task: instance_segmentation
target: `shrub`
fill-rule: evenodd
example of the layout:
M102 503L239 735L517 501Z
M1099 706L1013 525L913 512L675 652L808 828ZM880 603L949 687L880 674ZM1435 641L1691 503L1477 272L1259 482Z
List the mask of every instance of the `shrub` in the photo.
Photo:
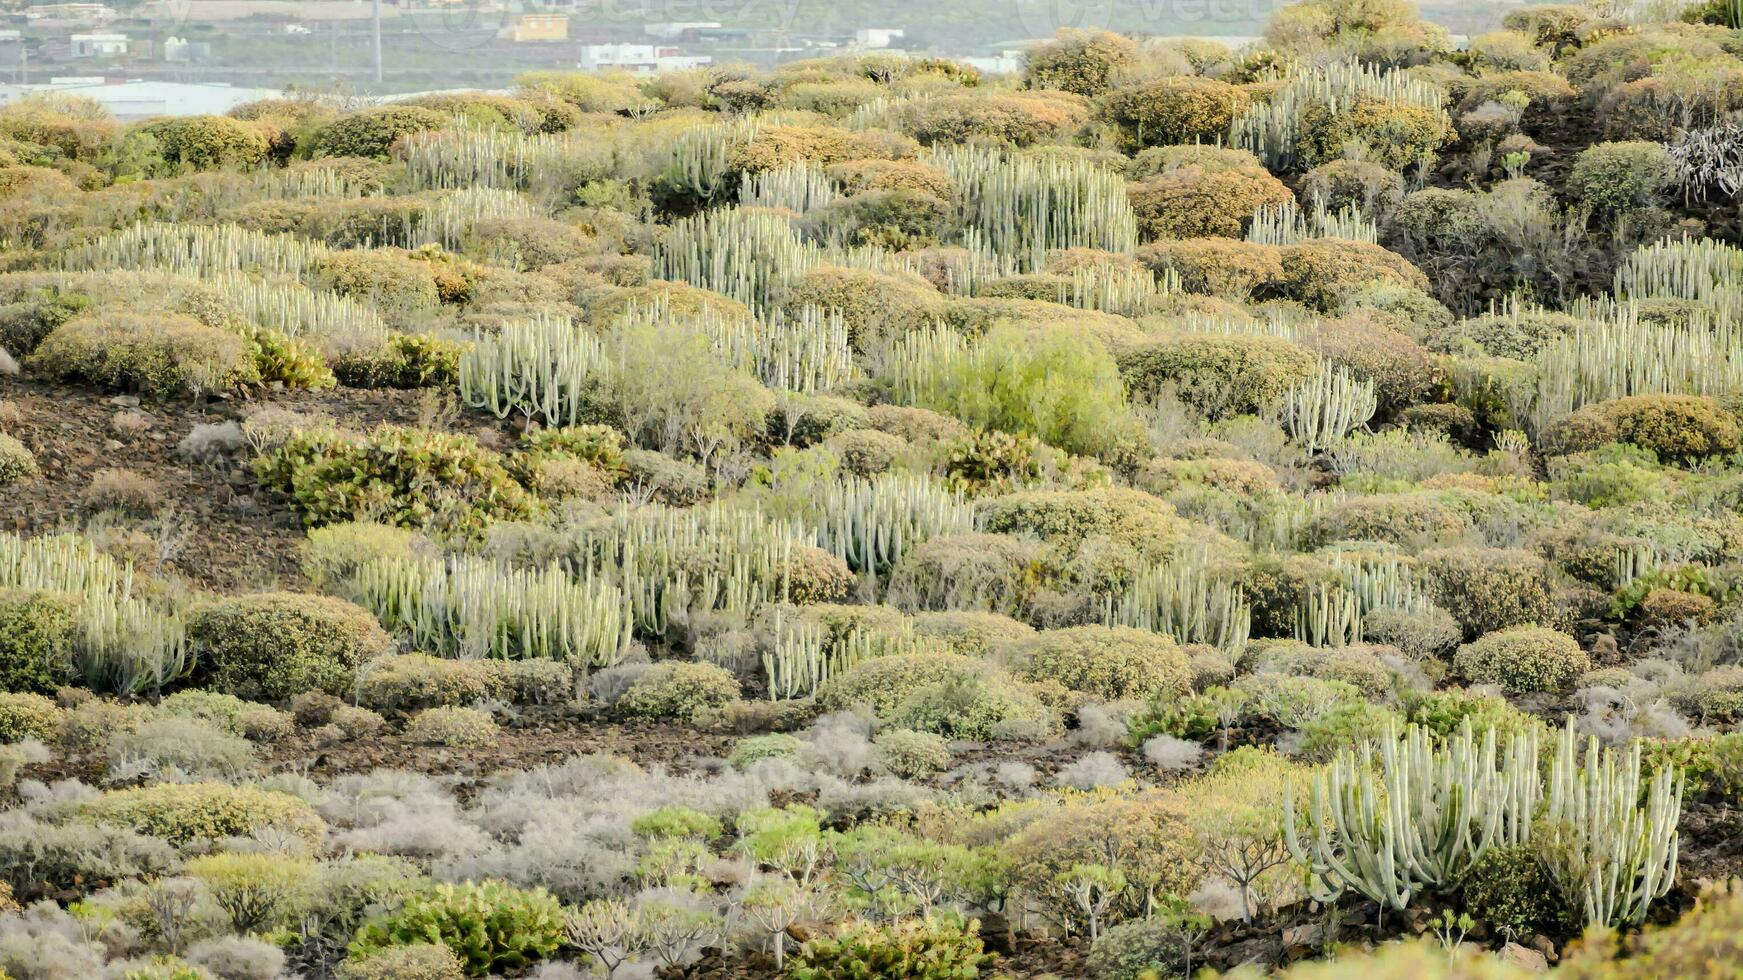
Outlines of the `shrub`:
M861 429L838 433L824 441L823 446L840 460L843 471L861 477L872 477L888 472L899 457L911 449L906 442L895 436L869 429Z
M1005 660L1015 675L1033 682L1057 682L1072 691L1090 694L1104 701L1183 695L1189 691L1191 675L1186 656L1170 637L1129 627L1084 626L1044 631L1013 646Z
M294 593L266 593L221 600L198 611L189 623L189 634L201 653L203 666L216 688L245 697L284 700L308 690L324 690L334 694L349 692L356 667L389 647L389 638L369 612L340 599Z
M249 836L265 830L282 831L318 846L326 827L308 803L290 794L253 787L212 782L162 784L108 792L79 808L84 817L99 823L132 828L181 846L194 841Z
M350 946L351 958L365 961L381 950L436 940L460 958L467 976L484 976L498 972L519 972L554 954L564 943L565 928L561 903L542 889L522 890L494 881L439 885L427 893L411 895L397 912L365 923Z
M1092 943L1084 965L1088 975L1103 980L1143 980L1147 977L1172 975L1185 969L1193 951L1190 931L1164 915L1141 918L1117 924L1106 930Z
M1562 452L1575 452L1595 448L1607 442L1621 441L1645 448L1665 460L1688 461L1737 451L1742 437L1736 416L1710 397L1690 395L1635 395L1588 405L1553 423L1544 440Z
M1422 272L1404 258L1376 244L1338 239L1310 239L1280 248L1279 257L1284 271L1278 282L1282 294L1316 309L1335 310L1345 292L1382 280L1425 291L1429 284Z
M924 687L945 679L970 675L982 668L979 662L959 655L938 653L892 654L865 661L827 680L817 692L817 705L823 711L836 711L864 705L880 716L887 715L900 702Z
M1300 163L1308 168L1345 156L1346 147L1356 143L1367 147L1367 158L1395 170L1404 170L1439 150L1456 136L1444 110L1364 95L1348 105L1333 106L1321 101L1310 103L1301 112L1297 122L1296 149Z
M403 136L413 133L445 128L451 120L447 114L426 107L390 105L345 114L324 125L313 134L310 145L316 156L386 158L392 146Z
M947 915L929 915L883 924L856 919L835 929L832 935L809 939L794 953L788 965L788 974L795 980L850 980L854 978L911 978L915 980L942 980L946 978L974 978L997 957L984 953L975 920L964 924Z
M1579 200L1601 214L1615 216L1659 206L1676 181L1675 167L1668 151L1663 145L1653 142L1633 141L1595 144L1581 151L1568 175L1567 186Z
M59 379L80 378L102 387L156 397L226 391L259 381L251 346L237 333L204 325L191 317L169 313L150 314L110 310L76 317L51 330L28 360L32 368Z
M908 548L892 570L889 588L890 602L906 610L981 610L1019 617L1028 615L1046 578L1051 556L1046 544L1006 534L954 534L934 537Z
M997 670L984 668L965 674L956 674L920 687L899 701L889 714L888 722L898 727L939 734L949 738L974 740L1039 738L1053 733L1058 727L1057 715L1036 696Z
M1146 241L1165 238L1241 237L1258 207L1285 203L1295 200L1288 188L1263 169L1209 169L1192 163L1173 167L1127 186L1127 197L1135 213L1141 238Z
M1332 212L1348 207L1354 207L1373 217L1388 215L1403 198L1404 181L1399 173L1377 162L1358 159L1337 159L1316 166L1303 175L1300 188L1302 200L1315 202Z
M1347 751L1350 746L1374 741L1386 733L1396 731L1401 727L1398 714L1388 707L1363 701L1335 705L1309 719L1299 727L1300 741L1295 753L1304 761L1314 763L1329 763L1341 752Z
M1462 320L1430 333L1425 342L1430 349L1446 353L1462 353L1472 349L1487 356L1523 359L1532 358L1550 341L1572 332L1580 326L1582 321L1570 315L1546 311L1520 310Z
M801 751L807 743L798 737L787 733L777 732L741 738L736 742L727 760L734 768L745 769L763 759L792 757Z
M420 535L408 529L367 522L347 522L310 529L301 546L300 567L316 590L343 595L359 567L373 560L411 560L423 557L432 549Z
M1438 605L1421 609L1405 609L1381 607L1367 611L1363 618L1363 637L1370 641L1397 647L1409 657L1419 660L1444 655L1463 639L1463 629L1456 618Z
M1056 89L1092 98L1114 87L1139 62L1139 48L1130 39L1105 31L1061 30L1052 41L1030 48L1026 55L1023 70L1023 80L1026 87L1033 89Z
M921 612L912 617L916 636L941 641L948 652L971 657L984 657L1033 635L1036 631L1026 623L997 613L952 609L947 611Z
M928 325L937 317L941 297L931 285L918 277L867 270L826 266L811 269L798 276L786 290L784 302L789 311L795 313L807 306L840 310L849 332L849 338L856 350L879 349L890 341L920 327Z
M1453 613L1469 638L1510 626L1552 623L1556 610L1547 562L1530 553L1518 550L1460 547L1424 552L1418 563L1418 573L1437 605Z
M350 353L335 360L333 370L338 379L348 387L363 388L412 389L456 384L462 347L457 343L426 334L395 333L385 345ZM421 293L421 287L413 287Z
M1188 825L1184 799L1166 791L1142 790L1132 793L1092 793L1068 797L1012 835L1000 849L1013 868L1012 879L1025 896L1056 922L1084 924L1082 914L1062 880L1076 866L1098 863L1124 875L1128 884L1103 922L1142 916L1156 896L1191 894L1204 874L1190 857L1196 845Z
M435 707L424 710L413 716L406 728L406 737L417 744L432 745L456 748L481 748L493 744L498 734L497 725L489 713L477 709L462 707Z
M362 437L325 429L296 430L284 443L255 462L255 473L266 486L290 494L310 526L346 521L372 520L403 527L432 527L464 533L476 532L489 519L517 519L531 515L536 502L512 478L497 455L484 449L470 436L383 424Z
M899 729L893 729L880 733L874 740L879 764L887 771L903 779L920 779L940 772L949 766L951 758L946 740L937 734Z
M161 775L172 771L182 777L211 778L233 778L245 772L254 759L253 747L245 738L228 733L213 723L196 718L171 716L146 721L135 730L116 733L108 742L111 775L118 777L130 777L138 774Z
M1000 144L1019 148L1058 141L1079 129L1090 117L1086 100L1058 92L996 94L948 94L925 99L900 108L895 120L900 129L925 145L974 143Z
M1226 135L1233 120L1245 110L1250 100L1246 92L1226 82L1199 76L1186 75L1166 77L1138 85L1116 88L1102 98L1102 114L1118 128L1125 153L1133 153L1147 146L1214 142Z
M1590 659L1573 638L1553 629L1524 626L1489 633L1459 648L1454 658L1454 666L1467 679L1480 683L1493 683L1513 692L1562 690L1592 665Z
M79 603L73 596L56 592L0 589L0 691L50 694L73 677L72 653L75 640Z
M1475 530L1472 518L1464 511L1445 502L1438 493L1420 491L1351 497L1335 502L1309 520L1304 534L1311 543L1322 544L1337 541L1372 541L1419 547L1458 539Z
M615 705L620 712L635 717L692 722L707 713L717 711L741 696L738 680L728 671L713 664L667 662L655 664L634 681Z
M64 713L54 700L40 694L0 690L0 743L15 743L27 739L52 740L60 730Z
M34 455L25 445L13 436L0 431L0 487L5 487L37 475L39 471Z
M165 163L191 170L209 170L223 167L240 168L254 167L262 162L269 152L270 144L265 130L257 124L223 116L201 115L162 119L142 125L136 131L154 139Z
M1579 928L1578 916L1566 903L1549 868L1532 844L1492 848L1472 866L1463 884L1463 906L1471 915L1511 941L1535 933L1558 936L1571 934Z
M1152 398L1166 391L1204 415L1214 418L1260 412L1277 404L1291 388L1313 376L1319 366L1319 359L1301 346L1284 339L1265 336L1183 335L1166 337L1121 355L1118 364L1128 387L1136 398Z
M1140 261L1157 273L1172 272L1179 276L1182 288L1188 291L1244 301L1255 293L1269 288L1282 277L1282 266L1277 246L1218 237L1155 241L1140 247L1137 254Z
M439 943L418 942L401 946L387 947L373 952L365 958L348 960L339 967L339 980L460 980L467 976L465 965L449 946Z
M436 281L432 275L430 265L396 250L356 248L331 252L317 258L313 264L313 277L320 287L340 294L368 301L391 313L433 310L440 302ZM348 380L356 376L356 372L348 367L340 375Z

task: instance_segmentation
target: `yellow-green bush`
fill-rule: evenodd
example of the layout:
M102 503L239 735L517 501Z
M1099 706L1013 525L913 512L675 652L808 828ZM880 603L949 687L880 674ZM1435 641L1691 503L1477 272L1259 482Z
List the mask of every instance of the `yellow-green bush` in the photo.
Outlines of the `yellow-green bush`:
M996 144L1020 148L1061 141L1084 125L1091 115L1088 101L1059 91L1003 94L952 94L922 100L900 108L896 121L902 130L924 145L953 145L970 142Z
M0 589L0 691L50 694L72 678L72 657L79 604L74 596L62 593L16 589Z
M162 398L176 395L228 391L260 380L252 348L240 334L205 325L191 317L172 313L152 314L117 310L88 313L70 319L50 331L27 361L33 369L61 379L79 378L106 388Z
M408 722L405 733L408 740L418 744L455 748L483 748L495 743L498 733L498 727L489 712L457 705L427 708L414 715Z
M1489 633L1459 648L1453 659L1454 668L1471 682L1496 684L1511 692L1552 691L1564 689L1591 667L1591 660L1573 637L1550 628L1523 626Z
M1368 158L1398 171L1414 165L1451 142L1455 135L1445 112L1436 108L1373 97L1360 97L1352 105L1334 108L1322 103L1313 103L1305 108L1299 121L1296 148L1303 166L1312 167L1344 156L1348 145L1357 144L1367 147Z
M1116 626L1083 626L1043 631L1014 645L1001 658L1016 676L1034 682L1056 682L1071 691L1092 695L1105 701L1185 695L1192 679L1186 656L1170 637L1148 631Z
M95 822L132 828L178 845L230 837L246 837L262 831L277 830L297 836L312 845L319 845L326 825L307 802L288 793L215 782L161 784L110 791L80 807L80 816Z
M387 649L390 639L369 612L345 601L329 597L282 592L227 598L200 609L189 622L189 633L200 652L202 666L216 688L244 697L282 701L306 690L324 690L338 695L350 691L356 667Z
M1250 99L1246 92L1224 81L1198 76L1187 75L1167 77L1136 85L1117 88L1105 94L1100 101L1101 113L1117 127L1125 152L1134 152L1146 146L1214 142L1226 136L1232 121L1247 109Z
M731 673L713 664L665 662L655 664L635 680L614 707L623 714L634 717L693 722L706 713L716 711L740 697L740 685Z
M0 431L0 487L5 487L37 475L39 470L34 454L19 439Z
M44 695L26 692L0 691L0 743L14 743L25 739L52 740L59 733L64 713L54 700Z
M947 201L955 194L956 185L949 175L939 168L913 160L890 160L872 158L841 161L830 166L827 173L850 194L876 190L889 191L904 190L922 192Z
M1170 270L1179 276L1182 287L1190 292L1210 294L1244 302L1256 292L1266 289L1282 277L1281 260L1276 246L1243 241L1227 237L1206 237L1156 241L1140 247L1137 258L1158 274Z
M1454 614L1470 637L1513 626L1530 624L1549 625L1555 620L1556 608L1547 562L1530 552L1513 549L1458 547L1423 552L1416 569L1436 603Z
M1626 442L1651 451L1664 460L1687 461L1735 452L1743 435L1736 416L1712 397L1689 395L1635 395L1588 405L1556 421L1545 436L1546 444L1566 453L1594 449L1608 442Z
M1643 141L1598 143L1581 151L1568 175L1566 185L1579 200L1601 214L1614 216L1659 206L1677 181L1675 165L1668 150L1660 143Z
M1131 39L1106 31L1059 30L1054 40L1028 49L1023 68L1023 83L1030 89L1054 89L1092 97L1113 88L1139 63L1139 48Z
M795 279L785 294L784 303L793 313L807 306L840 310L849 332L850 341L858 350L875 349L913 330L930 324L938 314L942 298L930 284L916 276L831 266L810 269Z
M1376 244L1340 239L1311 239L1281 248L1279 252L1283 273L1279 280L1279 290L1285 296L1320 310L1335 310L1346 291L1370 285L1376 281L1389 280L1405 287L1426 290L1429 284L1424 274L1406 259Z
M386 158L396 142L407 134L443 128L450 124L451 117L434 109L415 106L388 105L345 114L319 128L312 136L311 149L316 156Z
M1294 201L1294 195L1277 178L1262 170L1211 169L1184 163L1128 185L1126 193L1138 220L1140 235L1145 240L1169 238L1241 237L1257 208Z
M344 295L370 300L390 314L433 310L440 302L436 281L429 264L409 257L397 249L347 249L322 255L315 263L314 276L318 285Z
M138 130L154 138L164 161L171 166L193 170L255 167L264 160L271 146L265 130L260 124L223 116L197 115L164 119L145 124Z
M1425 491L1349 497L1335 502L1309 519L1305 532L1308 539L1316 544L1343 541L1371 541L1416 546L1454 541L1474 531L1474 524L1468 513L1444 501L1437 493Z
M1257 412L1276 404L1293 386L1311 377L1318 368L1319 358L1303 347L1285 339L1258 335L1210 335L1184 334L1166 337L1119 356L1119 367L1134 397L1153 397L1168 390L1188 405L1207 416L1218 417Z

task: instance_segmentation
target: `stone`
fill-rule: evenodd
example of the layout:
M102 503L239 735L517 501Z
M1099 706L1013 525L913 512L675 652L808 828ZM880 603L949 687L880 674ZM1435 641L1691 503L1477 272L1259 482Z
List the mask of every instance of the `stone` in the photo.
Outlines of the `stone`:
M1497 954L1501 960L1514 966L1535 972L1546 972L1548 968L1548 960L1542 952L1510 942Z

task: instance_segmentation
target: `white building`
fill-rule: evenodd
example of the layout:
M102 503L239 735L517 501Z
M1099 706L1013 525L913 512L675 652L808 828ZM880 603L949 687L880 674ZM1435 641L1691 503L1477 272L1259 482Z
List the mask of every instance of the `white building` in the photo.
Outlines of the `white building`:
M84 58L112 57L125 55L128 50L128 36L124 34L72 34L69 39L71 58Z
M681 49L674 46L631 44L600 44L582 46L579 68L589 71L616 70L639 74L649 74L690 69L711 64L713 59L708 56L689 56L682 54Z
M651 37L669 41L679 40L688 32L696 30L717 30L722 28L722 22L657 22L644 24L644 33Z
M8 105L29 94L40 92L66 92L88 97L100 103L122 122L159 116L216 115L225 113L239 104L260 99L284 97L283 90L231 86L213 83L188 83L153 81L127 81L109 82L101 78L57 78L46 84L0 84L0 106Z
M903 37L905 33L902 29L878 28L864 28L856 31L854 44L859 49L880 49L889 48L894 41Z
M964 57L952 59L989 75L1017 74L1023 67L1023 52L1019 50L1006 50L996 56L982 57Z

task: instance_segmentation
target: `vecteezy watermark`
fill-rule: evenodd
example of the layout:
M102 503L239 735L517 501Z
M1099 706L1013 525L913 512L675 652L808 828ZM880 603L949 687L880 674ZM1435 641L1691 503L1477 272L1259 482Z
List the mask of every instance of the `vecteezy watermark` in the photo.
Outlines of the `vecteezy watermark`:
M1225 34L1232 30L1257 32L1275 11L1291 0L1011 0L1019 24L1032 37L1049 37L1061 30L1109 30L1117 32L1141 32L1158 35Z

